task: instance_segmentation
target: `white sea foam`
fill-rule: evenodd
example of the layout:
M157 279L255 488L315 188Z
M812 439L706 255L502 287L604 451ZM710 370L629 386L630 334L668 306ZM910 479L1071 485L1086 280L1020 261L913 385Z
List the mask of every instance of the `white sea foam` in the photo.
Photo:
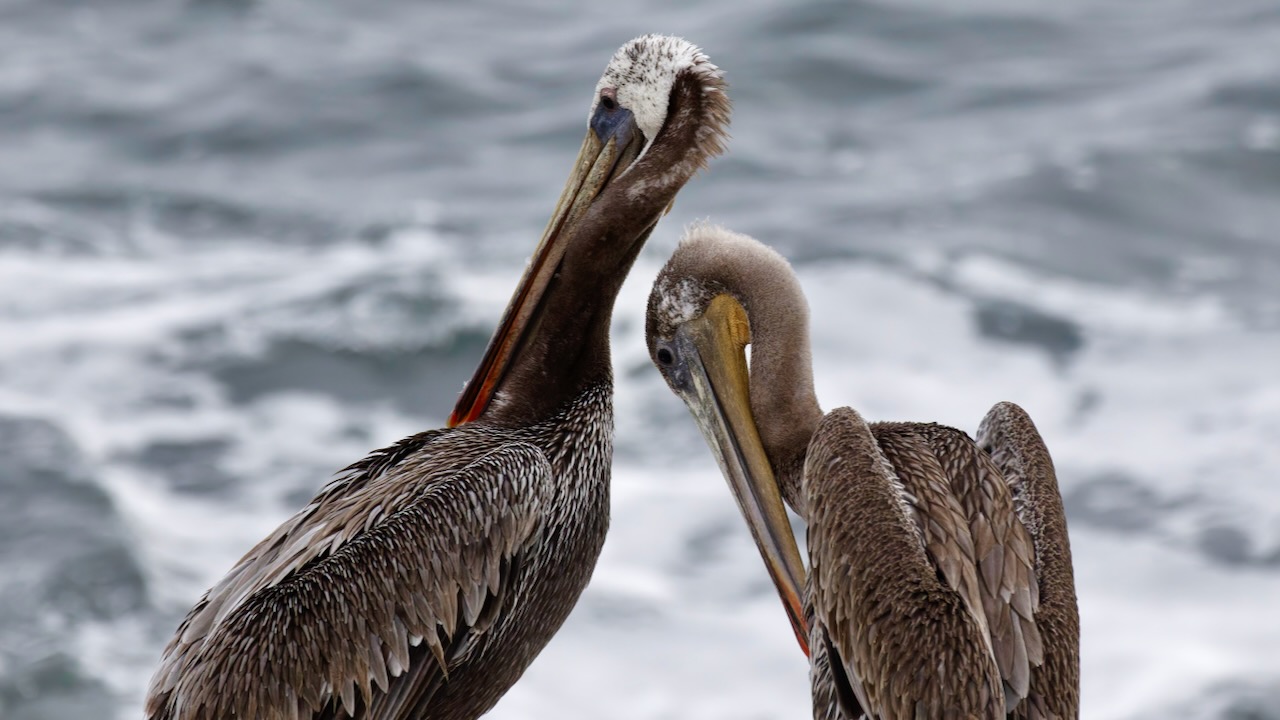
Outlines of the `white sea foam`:
M1028 407L1052 447L1067 494L1099 477L1123 476L1161 503L1148 526L1128 533L1079 517L1072 524L1085 638L1083 652L1085 717L1120 720L1204 692L1224 682L1280 674L1274 652L1280 628L1269 602L1280 592L1280 575L1264 569L1226 567L1201 549L1201 532L1225 522L1256 548L1280 543L1280 486L1270 480L1280 472L1280 379L1274 373L1280 340L1244 329L1211 300L1158 298L1050 277L990 258L976 257L925 275L851 262L798 267L813 310L816 377L824 407L852 404L871 419L935 419L972 431L991 403L1008 399ZM439 239L417 231L375 246L303 252L294 248L237 246L208 250L198 261L79 260L61 274L62 259L16 256L1 264L6 281L30 284L0 321L0 412L47 418L71 434L125 519L157 607L174 619L238 557L341 466L440 418L409 414L381 401L350 403L321 393L279 390L245 401L232 400L202 358L258 356L271 341L300 335L342 347L356 331L362 348L415 346L435 332L371 310L325 323L335 290L373 295L341 307L379 308L380 280L454 305L431 322L490 327L516 279L511 271L476 270L459 261ZM619 298L614 332L619 446L611 534L593 582L565 627L492 717L791 717L808 702L805 665L737 510L683 407L649 365L642 336L645 299L664 250L661 238L644 254ZM169 627L145 627L132 617L79 630L82 658L121 695L121 717L132 717ZM996 342L978 335L974 297L1015 300L1078 325L1083 345L1065 362L1034 346ZM135 459L149 444L223 442L216 469L232 479L226 493L186 493Z

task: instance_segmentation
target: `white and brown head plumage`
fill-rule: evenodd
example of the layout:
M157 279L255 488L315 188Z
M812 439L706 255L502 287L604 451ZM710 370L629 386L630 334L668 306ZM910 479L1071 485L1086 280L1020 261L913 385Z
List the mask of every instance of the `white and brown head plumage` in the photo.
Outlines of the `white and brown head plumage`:
M815 718L988 717L1076 717L1078 709L1078 625L1065 524L1047 451L1020 408L1002 403L983 423L981 447L960 430L927 423L867 423L850 407L822 414L813 391L806 305L794 273L782 257L749 237L707 225L693 227L656 279L649 303L646 330L651 355L670 385L690 407L735 492L784 599L807 596ZM780 496L808 521L810 571L807 591L783 587L793 575L781 569L795 542L786 540ZM751 344L749 372L743 353Z
M148 720L191 720L331 718L470 720L488 711L515 681L565 620L592 573L608 524L608 487L612 448L612 383L607 334L616 293L649 233L694 171L722 149L729 107L720 73L696 47L680 39L646 36L624 45L609 65L596 94L587 136L559 206L470 386L459 401L449 428L414 435L355 464L247 554L193 607L166 648L147 695Z
M750 237L706 222L689 226L678 247L657 277L650 295L645 327L652 353L656 349L655 339L672 339L678 327L703 314L714 297L726 293L742 305L751 323L751 364L769 371L750 374L750 399L759 432L785 500L797 512L803 514L804 502L800 487L805 448L823 415L814 392L809 334L809 308L799 282L787 260L775 250Z
M630 109L646 141L639 155L644 156L667 123L690 123L698 128L694 144L698 151L689 153L689 164L672 167L675 171L689 174L705 165L707 160L723 152L730 109L723 74L699 48L680 38L652 34L639 37L618 49L597 84L590 117L604 99L609 98L619 105ZM669 111L676 80L699 83L706 104L688 107L688 112L672 115Z

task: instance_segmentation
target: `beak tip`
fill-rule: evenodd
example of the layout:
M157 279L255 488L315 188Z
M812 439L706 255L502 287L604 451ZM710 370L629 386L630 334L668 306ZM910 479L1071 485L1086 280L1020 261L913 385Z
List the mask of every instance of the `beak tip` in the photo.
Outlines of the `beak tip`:
M810 657L811 653L808 640L809 636L809 629L798 603L795 606L788 604L788 614L797 641L802 651L806 657Z

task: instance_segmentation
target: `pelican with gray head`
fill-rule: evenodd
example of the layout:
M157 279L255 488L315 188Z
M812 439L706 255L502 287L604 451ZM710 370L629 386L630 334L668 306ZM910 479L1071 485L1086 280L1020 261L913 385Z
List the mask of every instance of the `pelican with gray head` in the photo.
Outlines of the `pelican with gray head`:
M961 431L930 423L867 423L850 407L823 414L814 394L808 334L808 308L795 275L783 257L749 237L706 225L692 228L656 279L649 301L646 331L651 356L672 389L686 402L720 465L791 616L804 597L815 718L1006 717L1076 717L1078 713L1078 620L1064 515L1048 453L1026 414L1012 404L1000 403L984 420L978 445ZM808 522L808 580L785 514L783 500ZM752 346L749 370L745 347Z
M411 436L354 464L239 561L191 610L168 645L149 690L145 714L155 720L343 718L445 720L477 718L496 703L563 623L591 575L608 527L613 418L609 326L617 291L654 226L695 171L721 150L730 111L720 72L697 47L677 38L645 35L618 49L595 90L586 138L553 217L478 368L451 416L450 427Z

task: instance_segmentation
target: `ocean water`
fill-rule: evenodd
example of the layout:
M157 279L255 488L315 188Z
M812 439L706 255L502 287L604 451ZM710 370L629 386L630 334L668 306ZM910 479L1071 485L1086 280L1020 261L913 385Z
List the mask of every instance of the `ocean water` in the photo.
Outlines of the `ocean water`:
M648 363L641 334L647 288L686 223L706 217L772 243L792 259L811 300L818 393L825 406L854 405L869 418L943 421L972 431L991 403L1012 399L1031 411L1054 454L1069 514L1082 618L1083 717L1101 720L1280 718L1280 55L1280 6L1267 0L1017 3L1008 0L816 2L455 3L210 0L0 0L0 719L135 718L161 648L190 604L252 544L306 501L338 468L409 433L441 425L480 354L554 203L581 137L593 85L615 46L642 32L678 33L700 44L727 73L735 106L729 154L691 183L645 249L619 299L614 331L618 418L612 530L591 585L563 630L492 714L492 718L779 718L808 716L806 666L731 498L683 407Z

